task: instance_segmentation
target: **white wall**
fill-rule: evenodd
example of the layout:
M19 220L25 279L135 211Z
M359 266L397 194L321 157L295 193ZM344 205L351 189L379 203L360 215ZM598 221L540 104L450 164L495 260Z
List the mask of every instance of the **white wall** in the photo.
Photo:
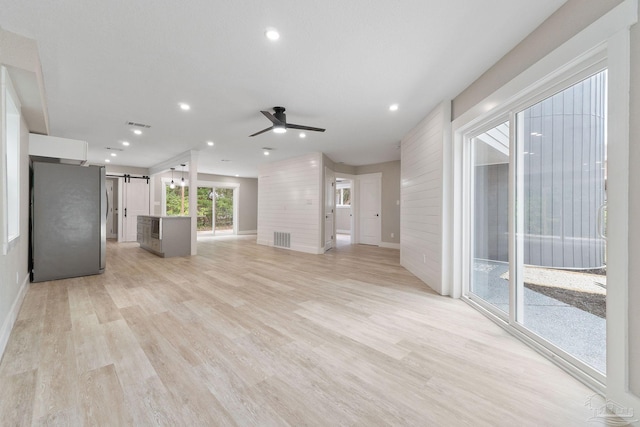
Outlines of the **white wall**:
M443 270L443 167L445 152L444 148L448 138L450 123L450 103L444 101L426 116L401 142L401 196L400 221L400 259L401 265L422 280L438 293L447 295L449 291L446 283L442 280Z
M265 164L260 167L258 182L258 204L257 243L272 246L274 231L291 233L291 249L303 252L314 253L323 253L322 240L322 225L323 221L322 208L322 188L323 162L321 153L312 153L307 155L272 163Z
M640 224L637 219L640 218L640 192L637 185L640 181L640 167L630 167L629 186L629 241L628 256L630 261L628 274L629 280L628 308L629 318L629 359L629 384L631 392L640 397L640 263L636 261L640 259ZM630 32L631 54L630 85L630 117L635 118L630 121L629 165L640 165L640 120L636 119L640 116L640 24L635 24ZM636 414L640 414L640 407L636 407Z
M20 78L13 81L17 99L21 105L20 142L20 201L19 224L20 235L17 241L4 256L0 250L0 359L5 349L8 339L16 319L29 283L28 269L29 227L29 162L28 151L29 131L48 134L48 118L45 98L42 92L43 82L36 41L0 29L0 64L5 65L11 74L16 73ZM4 99L0 102L0 130L3 126L5 104ZM0 199L0 224L4 223L4 200ZM0 240L4 240L5 229L0 231ZM1 165L0 170L4 174L4 165Z
M28 228L29 216L29 188L28 131L24 118L21 118L20 171L20 234L18 243L5 255L0 254L0 358L4 351L12 328L14 324L29 283L28 268L28 254L29 232ZM5 212L3 199L0 203L0 224L3 223ZM0 125L4 117L4 111L0 111ZM5 231L1 230L3 239Z
M335 216L336 220L336 232L339 233L351 234L351 206L336 206L335 210L337 211Z
M623 1L621 0L569 0L544 22L474 82L454 98L452 105L452 118L455 119L510 81L514 77L527 69L552 51L561 44L565 42Z

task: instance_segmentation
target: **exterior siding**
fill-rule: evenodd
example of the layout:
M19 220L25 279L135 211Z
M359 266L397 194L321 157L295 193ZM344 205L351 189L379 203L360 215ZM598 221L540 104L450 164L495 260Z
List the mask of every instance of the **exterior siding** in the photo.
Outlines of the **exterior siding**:
M524 230L523 255L525 264L538 266L574 269L593 269L605 266L605 244L599 233L600 209L605 203L605 151L604 136L605 113L603 99L606 93L606 74L598 74L536 104L522 112L523 158L523 174ZM501 261L508 261L508 199L508 164L475 166L475 255L479 258Z

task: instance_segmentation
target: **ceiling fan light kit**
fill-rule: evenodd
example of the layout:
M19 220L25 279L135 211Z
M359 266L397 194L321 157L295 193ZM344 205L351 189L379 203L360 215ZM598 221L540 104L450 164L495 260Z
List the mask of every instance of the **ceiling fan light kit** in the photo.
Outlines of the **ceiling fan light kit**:
M275 133L285 133L287 129L293 129L309 131L324 132L326 129L288 123L286 120L285 108L283 107L277 106L273 108L274 112L273 114L267 111L261 111L262 114L270 120L273 124L272 126L250 135L250 137L256 136L271 130Z

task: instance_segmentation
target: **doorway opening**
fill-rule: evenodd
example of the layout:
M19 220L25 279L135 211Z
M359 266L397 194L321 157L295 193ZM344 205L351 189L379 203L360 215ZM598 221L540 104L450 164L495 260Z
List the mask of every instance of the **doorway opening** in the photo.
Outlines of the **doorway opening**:
M198 209L197 230L199 235L213 235L217 236L232 235L236 234L237 226L236 222L235 207L236 192L237 188L212 186L198 186Z
M353 180L346 177L336 176L335 203L336 247L338 247L352 244L354 235L352 194L353 196Z

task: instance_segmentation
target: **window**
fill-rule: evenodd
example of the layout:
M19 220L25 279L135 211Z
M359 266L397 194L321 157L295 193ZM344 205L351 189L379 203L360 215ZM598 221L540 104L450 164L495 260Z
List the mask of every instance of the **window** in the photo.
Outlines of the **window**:
M185 216L189 215L189 187L187 186L175 185L173 189L171 188L169 184L165 183L166 201L166 216Z
M18 239L20 232L20 112L20 106L12 86L7 70L3 67L1 71L2 77L2 109L3 119L2 150L5 175L2 177L4 181L4 190L3 199L5 208L4 217L4 237L3 247L5 255Z
M342 188L337 188L336 191L336 206L349 206L351 205L350 194L350 188L346 188L344 187Z

